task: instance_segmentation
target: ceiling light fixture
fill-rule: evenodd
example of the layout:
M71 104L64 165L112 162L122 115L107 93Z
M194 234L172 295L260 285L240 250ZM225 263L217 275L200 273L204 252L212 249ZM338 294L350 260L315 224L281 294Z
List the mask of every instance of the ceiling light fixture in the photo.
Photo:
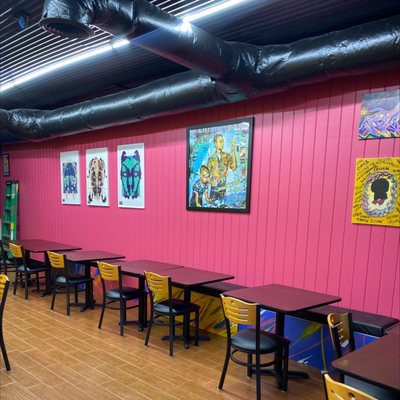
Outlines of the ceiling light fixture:
M111 51L114 49L126 46L131 42L125 39L121 39L98 48L58 62L49 65L43 68L37 69L11 81L1 85L0 90L0 94L22 83L24 83L53 71L63 68L65 66L73 64L86 59L91 58L97 55ZM245 1L247 0L229 0L217 5L195 13L187 15L182 17L185 23L191 22L196 20L216 13Z

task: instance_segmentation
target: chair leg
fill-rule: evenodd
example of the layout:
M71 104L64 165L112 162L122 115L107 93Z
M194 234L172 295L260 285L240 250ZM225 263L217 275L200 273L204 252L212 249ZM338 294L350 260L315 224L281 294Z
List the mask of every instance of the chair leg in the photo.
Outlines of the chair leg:
M173 316L172 315L169 319L169 354L172 358L173 354L173 344L175 333L175 317ZM186 326L185 322L183 326L184 332L184 337L185 335L185 324Z
M2 326L0 324L0 345L4 361L6 368L7 371L10 371L11 369L5 346L3 334L2 330Z
M252 365L252 353L249 353L247 357L247 361L248 365L247 370L247 376L251 378L253 374L252 375L253 370Z
M13 290L13 294L16 295L16 291L18 283L18 278L20 275L16 270L15 275L14 286Z
M153 305L151 305L150 318L148 325L145 341L145 346L147 346L149 341L150 334L153 323L154 313L153 309Z
M226 354L224 364L221 375L220 380L218 387L219 389L223 389L223 386L230 358L231 349L230 344L231 343L227 342Z
M65 288L66 290L66 304L67 312L67 316L70 316L70 289L69 284L66 284Z
M260 365L261 363L260 356L259 352L258 354L256 353L256 395L257 400L260 400L261 398L261 370Z
M94 303L93 286L93 281L91 281L89 282L90 294L90 302L91 308L93 311L94 307Z
M39 286L39 273L36 273L36 285L37 291L38 293L40 289Z
M31 277L27 274L24 274L25 278L25 283L24 288L25 286L25 299L28 299L28 286L29 278L27 277Z
M78 285L75 285L74 290L74 300L77 305L78 302Z
M51 310L54 310L55 301L57 289L56 285L54 285L52 291L52 297L51 306Z
M101 312L98 326L98 329L101 329L104 315L105 310L106 306L106 297L104 293L103 296L102 308Z
M195 316L195 330L194 345L197 346L199 345L199 311L196 311Z
M126 317L126 303L121 297L120 304L120 336L123 336L124 334L124 325Z

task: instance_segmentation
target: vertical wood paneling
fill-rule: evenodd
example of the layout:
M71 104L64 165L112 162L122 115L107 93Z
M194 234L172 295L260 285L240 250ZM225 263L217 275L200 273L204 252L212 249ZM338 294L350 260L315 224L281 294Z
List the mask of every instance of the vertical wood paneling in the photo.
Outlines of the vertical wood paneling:
M20 180L20 238L41 237L79 245L87 249L102 249L124 253L128 259L149 258L235 274L237 283L251 286L275 282L341 295L344 306L400 317L400 230L396 228L351 224L351 215L356 157L391 157L400 155L400 139L358 141L357 137L362 93L400 86L399 72L338 79L329 82L306 86L254 100L152 120L44 142L4 146L3 151L10 153L11 178ZM254 124L251 208L250 214L239 214L186 211L186 126L254 116ZM145 209L124 209L117 206L117 145L143 142L145 146ZM85 150L97 147L107 147L109 151L110 206L106 208L86 206L85 167ZM59 152L80 150L82 206L61 205Z

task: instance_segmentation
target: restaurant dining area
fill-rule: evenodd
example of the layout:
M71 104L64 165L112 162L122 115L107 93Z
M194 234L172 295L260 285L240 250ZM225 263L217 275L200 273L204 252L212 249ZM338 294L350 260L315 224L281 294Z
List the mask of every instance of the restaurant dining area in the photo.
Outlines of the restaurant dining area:
M265 400L398 400L400 392L400 2L385 0L377 4L360 0L271 1L257 0L4 0L0 12L0 148L2 160L0 167L0 400L131 400Z

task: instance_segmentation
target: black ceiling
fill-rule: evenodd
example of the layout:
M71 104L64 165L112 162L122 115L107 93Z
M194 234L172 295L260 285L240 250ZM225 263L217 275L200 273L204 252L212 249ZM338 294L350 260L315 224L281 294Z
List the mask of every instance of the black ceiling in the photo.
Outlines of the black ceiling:
M319 35L376 20L400 14L400 0L246 0L238 5L214 15L205 17L192 22L206 31L226 40L250 43L259 45L291 43L300 39ZM49 73L45 75L13 87L1 93L0 107L6 109L24 108L51 109L135 87L162 77L172 75L185 70L185 68L136 46L134 39L128 46L122 47ZM38 25L43 7L44 0L1 0L0 29L1 57L0 83L2 86L26 73L44 66L63 58L102 46L113 37L97 28L94 36L83 41L58 37L45 31ZM175 15L184 16L226 1L227 0L151 0L150 2ZM0 144L9 141L7 134L2 132ZM23 28L27 16L28 26Z

